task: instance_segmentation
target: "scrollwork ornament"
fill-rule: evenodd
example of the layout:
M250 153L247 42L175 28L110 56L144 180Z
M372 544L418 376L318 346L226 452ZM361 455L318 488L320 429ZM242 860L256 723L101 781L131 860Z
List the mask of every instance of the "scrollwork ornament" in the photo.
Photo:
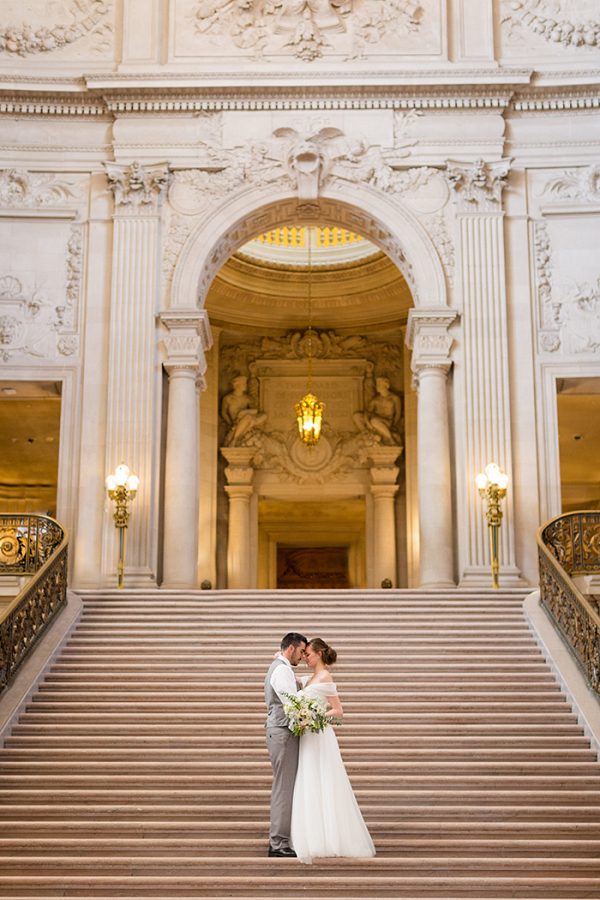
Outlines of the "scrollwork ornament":
M26 208L62 206L77 196L77 191L72 182L52 173L43 173L31 172L25 169L0 169L0 207L13 208Z

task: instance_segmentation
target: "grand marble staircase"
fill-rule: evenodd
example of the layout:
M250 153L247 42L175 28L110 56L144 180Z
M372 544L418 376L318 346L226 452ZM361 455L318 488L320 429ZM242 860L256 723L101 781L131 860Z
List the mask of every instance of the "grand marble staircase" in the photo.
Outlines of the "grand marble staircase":
M500 592L457 594L337 591L328 593L138 593L87 594L82 621L1 752L0 895L4 897L171 898L274 898L301 893L322 898L600 898L600 766L527 627L521 609L522 595ZM336 676L347 716L337 734L352 782L378 851L375 860L317 860L313 866L266 857L271 766L264 746L262 680L279 638L291 629L327 639L340 653Z

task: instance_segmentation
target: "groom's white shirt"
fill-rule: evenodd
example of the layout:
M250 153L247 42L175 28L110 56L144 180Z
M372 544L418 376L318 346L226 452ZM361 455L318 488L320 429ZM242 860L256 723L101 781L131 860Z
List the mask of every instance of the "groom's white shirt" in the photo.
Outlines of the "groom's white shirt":
M291 694L296 695L298 691L295 675L290 662L284 657L278 657L283 660L284 664L276 667L271 676L270 682L271 686L278 696L282 703L286 703L288 699L284 694Z

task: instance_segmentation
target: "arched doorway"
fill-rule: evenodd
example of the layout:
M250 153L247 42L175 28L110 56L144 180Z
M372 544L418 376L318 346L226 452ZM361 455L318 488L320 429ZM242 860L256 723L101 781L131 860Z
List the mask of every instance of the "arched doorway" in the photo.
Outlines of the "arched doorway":
M201 396L201 419L218 422L218 432L201 429L202 458L214 467L214 477L202 481L201 509L213 509L211 518L201 516L200 546L214 543L216 550L216 585L266 589L278 587L379 587L383 581L403 587L416 584L408 563L416 555L410 539L416 531L414 494L407 497L406 484L416 484L416 460L412 441L405 457L405 397L411 381L403 342L412 296L403 276L387 255L363 236L322 222L318 225L291 224L265 233L243 245L217 272L205 301L215 343L209 355L218 373L218 397L214 385ZM307 322L309 292L313 314L311 350L312 389L325 404L323 431L318 446L309 451L298 438L294 407L307 390L309 332ZM414 397L408 396L409 435L414 435ZM241 406L237 425L229 410ZM309 269L308 240L312 247ZM205 532L214 531L216 542Z
M418 449L419 458L425 453L428 465L420 468L434 484L435 494L428 492L430 508L425 519L420 514L421 583L442 586L452 585L452 524L450 495L451 487L445 378L451 366L449 352L452 341L446 332L457 314L446 306L445 278L440 260L428 235L407 206L367 184L355 185L353 198L364 205L349 204L346 193L334 184L309 208L285 191L270 190L271 201L265 205L263 189L241 190L207 212L189 236L180 255L172 281L169 309L161 313L161 321L177 335L164 340L171 358L164 364L180 381L176 415L169 414L169 432L174 447L185 420L188 434L192 433L191 393L188 386L183 394L182 370L188 363L187 349L198 345L196 335L200 334L205 347L210 343L206 305L208 293L219 269L240 247L268 231L291 225L313 225L318 222L359 234L384 252L402 273L415 307L412 323L409 316L407 341L413 350L412 367L415 377L427 374L426 389L420 392L419 407L426 409L427 431L435 437ZM165 513L165 559L169 559L169 548L191 559L190 529L192 510L189 497L193 479L185 478L169 494L169 508ZM216 560L216 539L212 546L201 540L198 577L204 579L206 557ZM209 359L205 379L207 394L218 385L218 364ZM206 516L216 516L216 510L204 505L200 512L200 531L204 529ZM202 429L211 428L218 431L218 418L203 415ZM183 584L180 564L165 583ZM233 485L241 507L249 485ZM182 471L175 461L183 455L178 448L171 456L173 473ZM200 481L206 480L207 460L201 454ZM381 529L373 544L379 547L390 529ZM242 553L237 569L249 570L249 560ZM248 469L243 460L237 460L233 468ZM372 468L391 468L389 459ZM389 491L380 491L389 509ZM167 452L167 482L170 478L170 464ZM192 453L188 447L183 454L190 460ZM216 582L216 563L213 570L212 584ZM423 579L423 559L428 560ZM179 512L186 507L185 518Z

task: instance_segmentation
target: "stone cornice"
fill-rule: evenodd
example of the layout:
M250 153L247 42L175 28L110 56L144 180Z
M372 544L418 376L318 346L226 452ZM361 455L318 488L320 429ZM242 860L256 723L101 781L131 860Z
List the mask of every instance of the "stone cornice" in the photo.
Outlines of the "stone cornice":
M394 83L390 83L388 72L370 83L366 76L362 84L351 83L307 84L291 74L286 84L262 83L258 76L253 83L203 84L200 78L189 84L182 83L186 79L167 75L154 81L152 75L116 76L113 84L109 74L102 86L73 79L71 91L61 79L31 79L31 89L27 78L5 80L0 75L0 114L32 116L58 116L78 119L150 115L186 116L207 112L232 111L311 111L390 109L450 113L473 109L481 113L503 111L505 115L572 110L592 110L600 108L600 75L595 83L578 83L577 78L554 84L532 84L529 70L508 70L515 75L514 80L498 79L496 70L485 70L489 77L477 80L477 72L470 72L471 81L461 81L457 72L439 70L426 73L427 77L420 80L417 72L404 79L404 73L394 73Z

